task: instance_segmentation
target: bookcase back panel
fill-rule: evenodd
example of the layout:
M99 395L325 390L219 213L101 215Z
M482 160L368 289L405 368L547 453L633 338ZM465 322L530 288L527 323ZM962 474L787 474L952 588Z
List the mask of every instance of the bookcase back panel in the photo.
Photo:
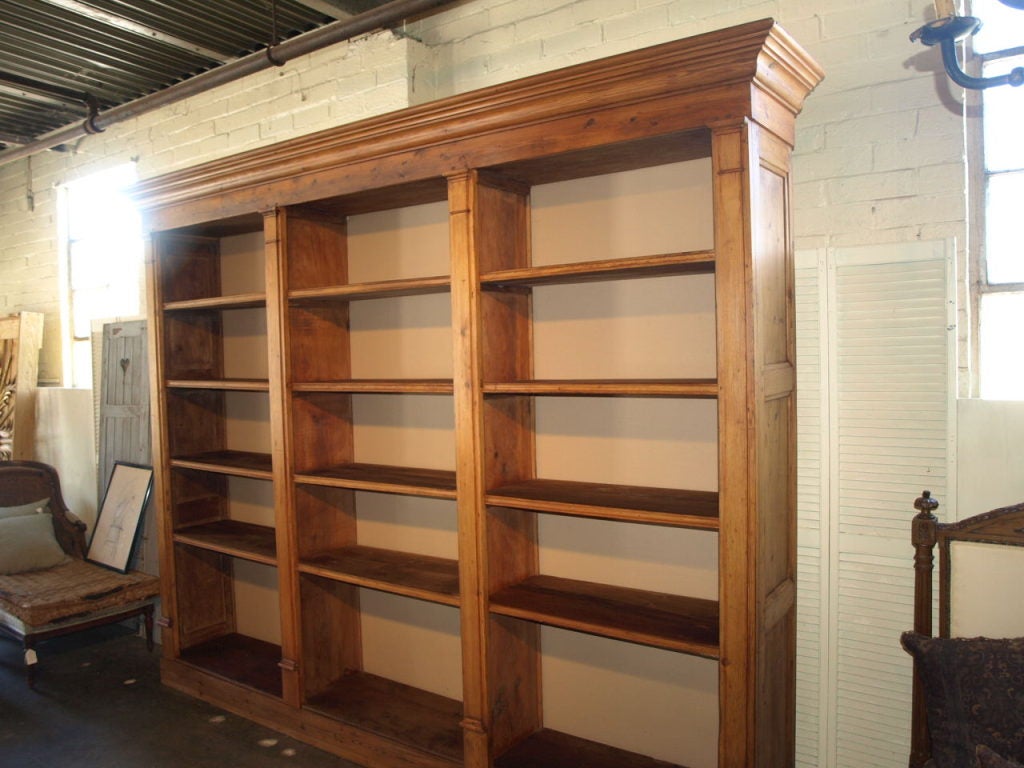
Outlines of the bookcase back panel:
M233 584L237 631L243 635L276 644L281 643L281 622L277 568L239 559L234 564L234 575Z
M228 477L227 504L229 517L233 520L271 527L275 526L274 487L269 481L238 477Z
M455 468L454 416L451 397L427 395L359 395L353 397L355 460L361 462L451 470Z
M225 237L220 240L221 282L222 295L242 294L265 291L265 250L263 230Z
M356 493L356 503L358 512L357 535L359 544L445 558L458 559L458 548L457 509L454 501L390 494L368 493Z
M713 247L713 213L710 192L712 166L707 158L536 186L531 191L531 213L533 265L542 265L709 249Z
M448 239L448 206L446 201L352 216L348 220L348 248L349 282L356 283L450 274L450 261Z
M713 491L718 489L717 407L714 400L685 400L661 398L576 398L537 397L536 402L536 456L538 476L556 479Z
M534 376L539 379L604 378L608 379L715 378L717 372L714 279L712 275L693 275L536 287L533 291Z
M453 373L450 299L446 293L355 302L350 306L352 378L452 378Z
M718 718L718 667L714 661L544 626L541 631L544 726L690 768L713 768L717 766Z
M461 642L458 609L364 589L360 593L364 671L423 690L457 700L462 698Z
M543 574L673 594L680 594L714 600L718 598L718 533L554 515L538 515L539 569Z

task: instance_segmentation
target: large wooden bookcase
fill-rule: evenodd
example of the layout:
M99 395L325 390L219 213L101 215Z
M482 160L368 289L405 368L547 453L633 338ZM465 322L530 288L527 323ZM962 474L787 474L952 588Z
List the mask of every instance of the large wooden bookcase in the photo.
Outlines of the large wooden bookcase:
M152 242L148 266L156 481L160 518L165 683L369 766L432 768L785 766L794 763L795 539L793 303L789 170L795 118L821 71L779 27L766 20L600 60L377 117L147 181L138 188Z

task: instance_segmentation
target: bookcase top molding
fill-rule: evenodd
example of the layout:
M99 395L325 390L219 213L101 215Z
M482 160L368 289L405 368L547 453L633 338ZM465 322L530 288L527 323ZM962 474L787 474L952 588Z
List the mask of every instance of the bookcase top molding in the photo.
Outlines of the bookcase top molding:
M443 199L443 178L473 169L494 169L531 183L580 174L577 169L593 165L599 172L647 164L637 156L657 157L657 163L709 154L709 128L753 119L792 146L794 121L807 95L823 77L822 70L788 34L770 18L556 70L354 122L146 180L137 185L135 195L151 230L172 228L296 204L378 190L404 188L412 198ZM373 209L369 197L355 205Z

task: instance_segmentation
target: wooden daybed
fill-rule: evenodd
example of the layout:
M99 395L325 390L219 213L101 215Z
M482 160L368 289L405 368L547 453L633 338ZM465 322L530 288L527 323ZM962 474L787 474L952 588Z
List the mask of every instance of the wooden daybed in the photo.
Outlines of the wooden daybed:
M23 641L29 685L33 684L37 656L36 643L45 639L142 615L145 622L147 642L152 649L152 620L154 603L159 591L159 578L133 570L123 574L86 561L86 526L68 510L62 497L58 475L50 465L31 461L1 461L0 466L0 508L11 508L42 501L52 518L54 536L66 556L62 562L51 567L12 574L0 574L0 631Z
M997 509L953 523L940 523L933 513L939 503L926 491L913 504L919 511L912 522L912 541L915 551L914 631L902 634L902 646L914 657L914 677L910 768L1016 768L1024 763L1024 638L951 637L951 591L952 571L951 546L953 542L973 542L1004 546L1024 546L1024 503ZM934 552L939 547L938 632L932 630Z

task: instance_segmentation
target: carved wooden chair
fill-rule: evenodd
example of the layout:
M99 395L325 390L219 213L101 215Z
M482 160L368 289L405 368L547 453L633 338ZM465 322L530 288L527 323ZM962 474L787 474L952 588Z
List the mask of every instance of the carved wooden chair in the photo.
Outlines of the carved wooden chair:
M914 659L910 768L964 768L1016 766L1024 759L1024 659L1024 638L952 637L952 543L970 542L1000 546L1024 546L1024 503L985 512L957 522L940 523L933 513L939 503L926 491L914 503L919 512L912 521L912 542L915 552L914 632L905 632L900 641ZM938 605L938 633L932 631L934 552L937 547L939 554Z
M138 616L143 616L148 647L153 648L153 605L159 592L159 578L133 570L123 574L86 561L86 526L68 510L62 497L57 472L49 465L32 461L0 461L0 631L22 641L29 685L33 685L37 658L36 643L42 640ZM52 533L59 552L50 544L48 520L41 516L47 513L52 522ZM30 526L36 539L26 544L21 532ZM23 562L29 551L40 552L36 563ZM38 547L40 535L45 540Z

